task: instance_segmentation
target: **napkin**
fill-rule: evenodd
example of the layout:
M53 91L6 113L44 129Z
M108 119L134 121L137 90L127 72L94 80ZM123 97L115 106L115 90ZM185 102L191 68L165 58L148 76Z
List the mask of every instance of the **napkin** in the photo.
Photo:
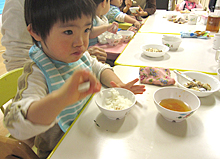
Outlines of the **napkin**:
M184 32L180 32L182 38L197 38L204 39L208 39L209 35L210 37L210 32L208 31L200 31L190 32L182 31Z
M140 78L140 82L144 84L150 84L164 86L173 85L175 84L175 80L174 79L170 77L170 70L166 68L149 67L140 67L139 72Z

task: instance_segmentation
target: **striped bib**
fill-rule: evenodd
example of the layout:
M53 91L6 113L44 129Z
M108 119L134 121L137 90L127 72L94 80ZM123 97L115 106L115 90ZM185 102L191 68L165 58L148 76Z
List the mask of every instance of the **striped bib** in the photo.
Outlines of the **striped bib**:
M38 48L35 44L32 48L31 47L29 54L30 58L34 61L44 74L45 76L49 92L50 93L55 90L59 89L65 82L76 70L85 68L91 70L92 70L90 62L88 60L84 54L78 61L71 63L66 63L59 61L54 60L50 58L43 52L40 43ZM74 120L80 112L90 97L91 96L87 96L87 97L79 101L74 104L67 107L57 116L58 122L59 125L63 132L66 132L69 127Z

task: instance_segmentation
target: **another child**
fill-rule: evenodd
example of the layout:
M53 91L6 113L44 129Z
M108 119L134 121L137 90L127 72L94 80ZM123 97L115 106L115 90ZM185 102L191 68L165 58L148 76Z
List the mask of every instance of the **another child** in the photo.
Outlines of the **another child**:
M35 136L35 145L38 149L38 154L40 158L46 158L75 119L89 99L91 94L100 91L101 87L101 83L109 87L120 87L128 89L136 94L140 94L145 91L144 86L138 85L133 85L139 80L137 79L125 84L116 76L110 67L99 62L94 58L91 57L87 51L89 40L89 35L92 28L92 20L95 15L95 3L91 0L53 0L53 4L50 0L25 0L25 19L28 26L27 28L34 41L35 45L31 47L29 54L32 62L25 64L23 73L18 81L18 91L12 103L6 108L4 122L11 135L20 140L24 140ZM87 91L81 92L78 88L80 84L88 81L90 82L90 87Z
M94 0L95 3L97 8L96 9L96 16L93 21L93 26L94 26L92 30L90 35L89 46L92 46L98 43L98 36L100 35L106 31L113 33L116 33L118 29L118 23L114 22L111 24L109 24L108 20L105 15L108 12L110 8L110 0Z
M134 25L137 29L139 29L141 25L135 18L133 18L130 16L120 11L119 7L122 5L122 0L110 0L110 4L111 4L109 12L106 15L106 16L111 24L113 22L115 21L122 22L130 23Z
M201 8L202 10L203 6L199 3L199 0L185 0L179 4L176 5L176 10L178 11L182 11L187 9L187 10L191 11L191 9L197 8Z

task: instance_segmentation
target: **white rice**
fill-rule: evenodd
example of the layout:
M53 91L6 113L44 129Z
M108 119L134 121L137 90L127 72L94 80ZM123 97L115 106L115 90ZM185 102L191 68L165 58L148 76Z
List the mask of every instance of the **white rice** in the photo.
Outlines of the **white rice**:
M105 99L105 107L110 110L122 110L127 108L131 106L132 104L131 100L130 100L127 98L121 95L119 95L119 93L116 89L112 88L110 91L111 95L111 97Z

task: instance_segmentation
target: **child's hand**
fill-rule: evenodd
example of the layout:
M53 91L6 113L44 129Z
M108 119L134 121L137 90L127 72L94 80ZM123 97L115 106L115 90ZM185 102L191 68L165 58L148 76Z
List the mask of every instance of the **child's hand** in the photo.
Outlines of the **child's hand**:
M113 22L107 29L107 31L112 33L116 34L118 30L118 26L119 26L117 22Z
M176 11L180 11L179 6L179 4L176 4L175 9Z
M91 72L86 70L78 70L73 73L73 74L59 90L58 90L60 95L64 100L66 105L70 105L84 98L88 95L94 93L99 92L101 88L101 84ZM78 88L80 84L84 83L85 82L90 82L90 87L87 91L83 92L79 91Z
M135 21L134 25L137 29L138 31L141 25L138 21Z
M135 11L138 13L133 13L134 16L148 16L148 13L143 10L139 5L138 8L139 6L139 10Z
M129 9L132 5L132 1L130 0L125 0L125 4Z
M132 81L126 84L121 83L123 84L117 84L114 82L113 81L110 83L112 87L118 87L127 89L131 91L135 94L144 94L142 93L146 90L144 85L134 85L135 83L139 81L139 79L137 78L133 80Z
M107 54L104 49L101 48L96 46L92 46L94 47L90 47L88 50L88 51L91 56L95 56L97 59L99 61L103 63L105 63L105 62L107 58Z

